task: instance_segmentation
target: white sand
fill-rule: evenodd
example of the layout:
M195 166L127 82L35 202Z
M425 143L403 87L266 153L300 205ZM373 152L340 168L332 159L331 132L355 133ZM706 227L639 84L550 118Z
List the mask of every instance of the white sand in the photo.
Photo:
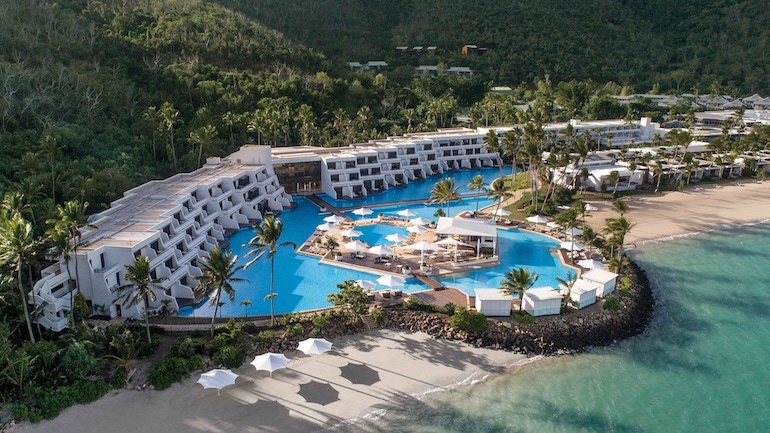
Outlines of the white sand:
M67 433L144 432L310 432L327 428L346 420L372 413L441 387L450 387L462 381L469 383L522 360L523 356L501 351L473 348L462 343L433 339L425 334L377 330L368 334L335 339L333 351L321 355L307 356L300 353L286 353L291 360L287 369L275 371L272 378L264 371L257 372L248 362L234 371L241 375L234 386L226 387L218 397L216 389L204 389L195 383L199 374L164 391L118 391L92 404L69 408L55 419L37 424L23 423L11 429L12 433L35 432ZM339 400L327 404L309 403L299 394L299 385L311 381L330 384L339 394ZM340 368L350 363L366 365L378 373L379 380L370 385L354 383L342 375Z
M626 237L626 245L631 246L647 240L654 240L679 235L705 231L729 224L743 224L760 221L770 220L770 182L758 183L744 181L741 185L730 184L718 187L711 185L701 187L693 186L681 192L672 192L660 195L635 196L628 200L630 210L625 216L635 225ZM604 229L606 218L614 218L619 215L611 209L611 201L594 203L600 209L590 213L591 217L585 221L596 230Z

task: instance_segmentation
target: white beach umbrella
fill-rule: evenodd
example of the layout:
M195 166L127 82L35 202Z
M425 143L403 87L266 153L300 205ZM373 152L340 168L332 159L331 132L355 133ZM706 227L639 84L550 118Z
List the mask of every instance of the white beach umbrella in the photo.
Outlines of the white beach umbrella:
M369 280L365 280L361 279L360 280L356 280L355 283L363 289L366 290L374 289L376 287L376 283L373 282Z
M560 244L560 248L566 249L570 251L577 251L584 250L584 246L582 244L573 242L563 242Z
M309 338L302 341L298 345L298 349L306 354L320 354L329 351L332 347L332 343L324 339L314 338Z
M420 234L429 231L429 229L423 226L417 225L412 225L414 226L410 226L407 228L407 232Z
M360 231L351 228L341 231L340 233L343 237L354 238L362 235L363 233Z
M453 245L455 246L454 251L455 261L457 261L457 257L458 249L459 246L471 246L471 245L460 241L453 238L449 237L435 243L437 245Z
M397 215L404 217L409 218L417 216L417 215L415 212L411 211L407 208L397 212Z
M549 221L546 217L539 215L535 215L526 218L527 221L538 224L545 223Z
M369 248L369 251L374 254L383 255L393 254L393 249L384 245L376 245L376 246Z
M334 224L343 222L348 220L346 218L333 214L332 215L325 217L324 220L326 222L332 223Z
M502 217L511 215L511 212L501 208L492 212L493 215L498 216L502 216Z
M251 363L258 371L260 370L269 371L271 376L273 371L280 369L285 368L289 360L282 354L271 353L267 353L262 355L257 356Z
M402 286L405 284L406 280L402 277L395 275L390 275L390 274L378 278L377 281L379 284L390 287L398 286Z
M357 251L364 251L369 249L369 245L359 240L354 240L354 241L343 244L343 246L347 249Z
M586 259L588 260L581 260L577 262L578 266L589 269L604 269L605 265L601 262L596 260L590 259Z
M358 215L362 217L370 215L374 212L373 211L367 208L362 207L358 209L357 209L352 212L353 214Z
M584 210L587 211L598 211L598 207L595 206L590 204L591 203L586 203L584 207Z
M335 224L327 222L316 226L316 230L327 231L333 230L338 228Z
M547 225L546 226L557 229L561 227L558 223L554 222L549 222L545 224Z
M385 239L391 242L398 243L400 243L405 241L409 238L408 237L399 233L393 233L386 236Z
M420 262L424 261L424 251L431 251L444 250L443 246L423 241L413 244L404 246L404 248L415 250L421 250L421 257Z
M579 229L580 228L573 227L565 232L565 233L570 235L571 236L578 236L583 234L583 230Z
M417 218L412 219L411 218L410 223L414 225L418 225L422 226L427 225L431 223L431 221L425 218L421 217L417 217Z
M238 376L229 369L216 369L205 373L202 373L197 383L202 385L204 389L215 388L218 390L218 395L220 395L222 388L234 384Z

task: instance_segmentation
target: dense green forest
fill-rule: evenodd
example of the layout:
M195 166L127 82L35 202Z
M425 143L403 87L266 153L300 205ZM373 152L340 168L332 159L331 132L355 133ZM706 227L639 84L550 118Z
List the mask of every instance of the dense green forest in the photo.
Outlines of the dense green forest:
M357 1L353 0L216 0L221 4L238 9L295 40L318 50L338 62L377 60L386 60L394 66L443 63L454 66L470 66L488 81L515 86L547 74L555 81L592 79L599 82L614 81L646 92L656 82L664 90L688 91L698 84L704 91L714 82L747 94L770 91L770 51L770 12L764 3L750 0L721 0L687 1L591 0L580 2L549 0L516 1L404 0ZM436 46L445 51L440 55L400 56L393 53L396 46ZM489 48L488 54L477 57L461 56L460 49L465 43Z

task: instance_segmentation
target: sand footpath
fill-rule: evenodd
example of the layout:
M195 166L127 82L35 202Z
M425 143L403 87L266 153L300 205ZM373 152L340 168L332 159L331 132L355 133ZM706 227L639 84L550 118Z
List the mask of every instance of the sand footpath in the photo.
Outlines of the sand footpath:
M770 220L770 182L760 183L746 182L738 184L691 186L681 192L672 192L660 195L635 196L628 199L630 210L625 216L635 225L626 237L626 245L631 247L644 241L660 239L678 235L705 231L728 224L743 224L760 221ZM592 203L600 209L590 213L591 217L585 221L596 230L604 229L606 218L614 218L619 215L611 209L611 202Z
M257 372L248 362L234 371L240 375L235 385L223 389L219 397L215 389L204 389L195 383L200 373L164 391L117 391L91 404L68 408L56 419L34 424L24 422L11 429L11 433L93 433L116 432L148 433L201 432L310 432L322 430L356 417L376 415L386 408L407 404L421 394L460 383L471 383L523 360L524 356L502 351L474 348L463 343L434 339L425 334L379 330L366 334L334 339L334 350L321 355L307 356L300 353L286 353L291 360L286 369L275 371L271 377L264 371Z

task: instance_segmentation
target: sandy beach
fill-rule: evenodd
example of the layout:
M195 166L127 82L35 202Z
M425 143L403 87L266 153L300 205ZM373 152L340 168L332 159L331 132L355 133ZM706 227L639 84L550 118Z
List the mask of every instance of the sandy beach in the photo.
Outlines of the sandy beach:
M671 192L659 195L634 196L628 199L630 210L625 216L635 225L626 237L626 247L633 247L646 241L664 239L674 236L706 231L725 225L743 224L761 221L770 220L770 182L762 183L742 181L746 183L737 184L692 186L681 192ZM604 229L606 218L614 218L619 215L611 209L611 201L594 203L600 210L592 212L586 222L596 230Z
M299 352L286 354L291 360L286 369L275 371L271 377L266 371L256 371L248 362L233 371L240 375L235 384L222 390L220 396L215 389L204 389L196 383L200 373L164 391L116 391L94 403L69 408L55 419L35 424L24 422L10 430L14 433L100 433L112 431L151 432L311 432L328 429L344 421L360 417L369 418L383 415L383 410L398 405L407 404L424 393L453 387L460 383L468 384L492 374L505 372L505 368L523 360L524 356L507 352L476 348L457 342L433 339L425 334L377 330L367 334L335 339L333 351L308 357Z

